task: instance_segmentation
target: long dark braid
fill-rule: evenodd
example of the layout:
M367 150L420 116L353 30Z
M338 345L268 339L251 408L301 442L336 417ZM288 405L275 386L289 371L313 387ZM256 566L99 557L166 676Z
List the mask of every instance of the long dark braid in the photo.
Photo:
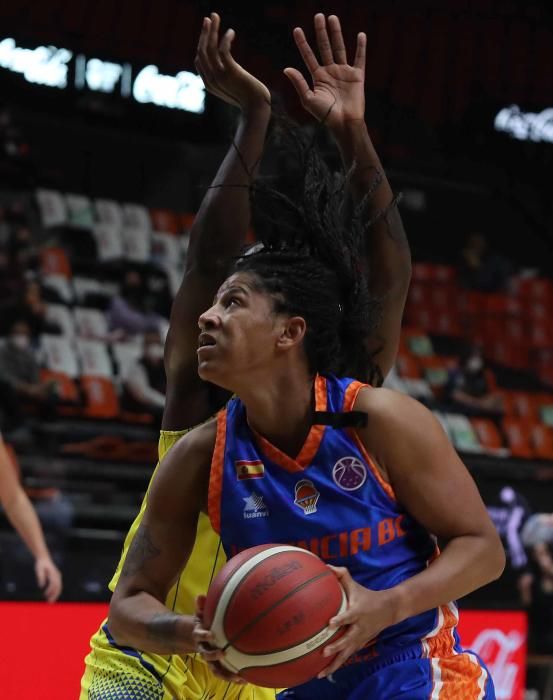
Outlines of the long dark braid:
M380 321L380 304L369 296L366 271L362 269L364 238L368 226L365 215L368 196L356 207L351 200L348 185L349 173L331 171L312 139L300 130L287 124L281 132L288 141L288 152L293 154L297 165L288 168L285 184L278 187L260 178L252 187L252 206L257 237L261 244L257 250L239 258L235 266L236 271L251 272L259 287L273 297L275 311L304 317L306 321L305 349L311 371L351 376L380 385L382 378L379 368L373 363L366 341Z

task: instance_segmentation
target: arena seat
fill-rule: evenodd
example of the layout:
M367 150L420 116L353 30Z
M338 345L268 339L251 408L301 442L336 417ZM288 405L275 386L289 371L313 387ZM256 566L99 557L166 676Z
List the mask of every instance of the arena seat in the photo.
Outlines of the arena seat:
M111 346L114 358L117 366L116 371L117 378L123 376L131 365L139 359L142 353L142 340L139 338L131 342L114 342Z
M147 208L141 205L132 203L125 203L123 206L123 224L129 228L151 233L152 226L148 210Z
M535 456L541 459L549 460L553 460L553 430L548 426L539 423L532 426L531 438Z
M69 193L65 193L65 199L69 224L74 227L91 229L95 222L95 215L92 203L89 198L84 195Z
M96 241L98 257L101 261L105 261L118 260L122 258L124 253L124 248L122 234L122 227L112 222L101 222L95 224L93 228L93 235Z
M98 340L91 340L79 338L76 341L77 350L81 363L81 372L82 376L87 376L102 377L111 379L113 376L112 364L108 352L106 344Z
M55 372L59 372L65 374L73 379L79 376L79 367L78 360L71 343L67 337L55 335L44 334L40 336L40 345L41 353L44 359L45 368Z
M109 377L96 375L92 376L88 375L83 375L80 379L81 386L85 399L85 406L82 413L89 418L110 419L116 419L119 415L119 399L114 385Z
M477 417L470 417L470 421L477 435L481 445L488 450L493 451L504 448L504 441L498 428L494 422L489 418Z
M529 459L534 457L534 451L531 440L531 427L527 422L512 418L505 417L502 422L503 428L511 454L515 457L525 458Z
M75 323L73 315L66 306L58 304L46 304L46 317L47 321L52 322L58 325L64 336L72 339L75 334Z
M175 236L180 233L181 226L178 215L173 211L165 209L150 209L149 214L153 230L157 232L173 234Z
M37 189L36 196L42 225L47 228L61 225L67 223L67 212L65 200L62 194L58 191L47 189Z
M53 274L42 276L41 282L47 293L49 292L53 294L57 301L69 305L74 301L74 293L72 284L65 275Z
M399 352L396 360L396 364L399 376L403 379L405 378L416 379L421 378L421 370L415 357L409 353L405 352Z
M100 311L96 309L75 307L74 313L78 335L84 337L102 339L106 337L108 333L108 326L106 316Z
M151 256L153 260L157 262L165 269L177 266L182 256L182 250L177 237L169 233L155 231L152 233L151 242Z
M40 255L40 267L43 275L56 275L71 279L72 274L70 262L66 252L62 247L46 247L41 250Z
M76 404L80 401L80 394L76 382L70 376L63 372L57 372L46 369L41 369L40 376L42 382L52 381L56 382L58 395L61 400L65 402L72 402ZM58 408L58 412L64 415L73 415L79 412L78 406L72 407L68 407L62 406Z
M116 201L108 199L96 199L94 203L97 218L99 222L114 226L118 229L121 229L124 222L122 206Z
M459 451L466 452L483 452L477 433L468 417L461 414L453 413L446 413L445 417L449 430L449 434L454 445Z
M151 231L130 225L124 225L121 231L124 257L128 260L134 262L146 263L150 260L151 250Z

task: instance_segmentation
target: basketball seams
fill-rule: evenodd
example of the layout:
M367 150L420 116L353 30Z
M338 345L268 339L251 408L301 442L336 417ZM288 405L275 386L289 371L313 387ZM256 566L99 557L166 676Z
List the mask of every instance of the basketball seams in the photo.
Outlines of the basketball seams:
M267 555L267 549L263 550L244 563L235 571L231 575L225 583L215 609L211 625L211 629L215 636L217 644L220 648L226 648L228 644L228 640L224 628L224 619L225 613L230 603L236 592L238 586L244 578L250 574L257 566L280 553L289 552L298 552L316 557L317 556L307 550L287 545L276 545L273 549L271 554Z
M236 641L262 619L272 612L287 600L299 591L326 576L333 575L331 571L325 571L297 585L294 589L290 591L277 601L261 612L238 632L233 638L228 641L224 651L229 646L234 645ZM296 647L307 642L325 629L327 626L326 624L317 631L309 635L306 639L298 641ZM268 652L262 652L262 654L273 653L278 653L290 647L285 647L282 649L275 649ZM341 602L337 609L331 616L337 615L340 612ZM254 652L248 652L248 655L254 656L258 655ZM232 602L232 596L229 603Z

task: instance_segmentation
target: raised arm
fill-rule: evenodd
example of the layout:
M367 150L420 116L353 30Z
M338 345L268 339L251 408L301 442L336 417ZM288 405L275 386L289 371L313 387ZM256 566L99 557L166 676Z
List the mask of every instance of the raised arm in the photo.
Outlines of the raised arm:
M230 259L238 253L244 243L250 222L249 185L261 158L271 111L269 90L233 59L231 52L234 31L230 29L219 39L220 17L214 12L209 18L204 18L195 63L208 91L240 109L240 119L234 140L203 200L192 227L184 277L173 305L165 350L165 362L167 377L167 392L163 428L168 429L184 429L206 419L213 410L209 400L208 387L197 375L197 358L198 316L211 305L215 293L224 278Z
M16 474L4 445L0 437L0 502L8 519L35 558L35 572L38 584L49 602L55 601L60 595L62 588L62 576L53 561L47 546L39 519L29 499L18 481Z
M328 655L341 652L325 673L332 673L354 652L373 639L385 628L421 613L460 598L499 577L505 565L505 553L498 534L489 516L475 484L440 425L430 411L410 397L383 388L361 392L355 408L368 413L367 427L358 431L359 435L369 454L374 458L393 488L399 503L428 531L446 543L440 555L422 572L387 590L373 591L356 584L345 569L337 569L348 596L348 611L332 620L331 624L350 624L350 629L340 640L328 648Z
M353 167L351 182L354 198L359 202L369 193L366 212L368 221L383 213L368 231L366 241L366 266L371 294L383 301L383 314L376 336L370 339L369 350L378 352L374 358L385 377L394 364L398 349L402 317L411 275L411 259L408 243L392 190L369 135L365 119L365 60L367 39L364 33L358 33L356 53L352 64L348 64L346 50L338 17L332 15L327 18L319 12L314 20L319 59L315 56L301 28L294 29L294 38L312 81L311 88L300 71L286 67L285 73L294 86L305 109L317 119L324 122L337 141L347 171Z
M210 421L189 433L175 445L160 465L150 488L146 510L138 530L132 542L110 605L108 624L110 632L118 644L157 654L181 654L197 650L197 641L194 636L195 620L192 616L174 614L164 604L167 594L187 561L194 544L199 513L205 508L211 458L215 436L215 421Z

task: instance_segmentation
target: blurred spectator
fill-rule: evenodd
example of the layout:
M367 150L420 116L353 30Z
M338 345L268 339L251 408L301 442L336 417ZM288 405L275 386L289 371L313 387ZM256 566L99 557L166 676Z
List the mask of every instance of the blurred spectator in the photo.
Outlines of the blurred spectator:
M541 653L553 653L553 551L550 544L543 541L534 545L531 550L530 559L532 566L532 572L529 577L529 584L525 601L529 608L531 639L531 645L534 651Z
M500 415L503 411L503 402L501 396L495 392L496 386L495 376L492 370L486 366L482 348L480 344L476 343L467 348L459 359L459 366L451 371L444 390L444 398L455 409L467 414L478 414L482 413Z
M47 600L52 603L59 597L62 589L62 577L53 560L45 540L41 524L29 499L19 482L16 466L10 457L0 436L0 502L6 516L18 533L34 557L34 566L37 582ZM2 560L7 561L5 555Z
M59 333L60 329L58 325L46 319L46 306L43 300L41 286L37 281L32 280L26 282L22 295L18 298L7 303L0 311L1 317L2 331L4 334L18 321L24 321L28 326L32 340L35 341L41 333Z
M513 272L513 266L507 259L491 250L487 239L484 234L475 232L469 235L461 252L460 260L458 264L458 272L461 285L468 289L484 292L504 291Z
M108 321L110 330L119 331L122 336L131 336L152 331L159 331L162 318L157 314L147 309L147 292L142 275L137 270L130 270L126 272L120 294L114 297L108 310Z
M4 346L0 348L0 400L6 422L12 429L16 429L24 425L25 404L35 407L43 417L48 417L57 402L56 382L41 382L39 365L31 348L31 333L29 325L24 320L14 322L10 329L10 333Z
M128 368L123 379L123 390L122 405L125 410L136 413L148 413L152 415L156 423L160 425L165 402L166 384L166 377L163 359L164 351L158 331L150 331L144 335L142 357Z

